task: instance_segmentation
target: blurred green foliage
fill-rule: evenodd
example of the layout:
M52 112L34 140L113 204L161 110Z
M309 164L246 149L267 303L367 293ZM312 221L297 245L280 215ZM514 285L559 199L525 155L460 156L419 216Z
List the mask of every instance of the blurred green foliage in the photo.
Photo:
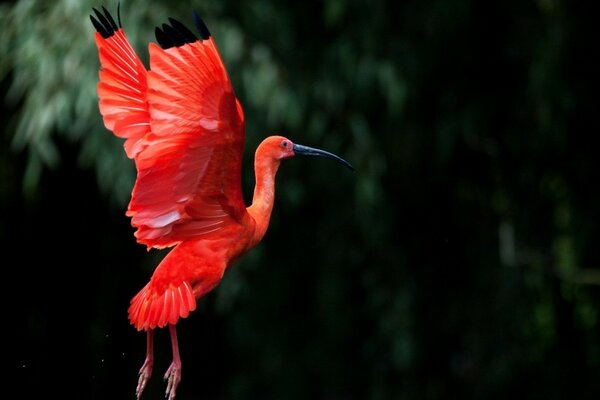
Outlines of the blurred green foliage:
M326 162L291 159L279 171L277 201L269 232L261 245L227 273L222 284L180 328L185 375L178 397L237 398L420 399L525 397L595 399L600 387L599 283L599 198L594 186L599 171L595 147L588 140L599 128L594 117L595 93L591 86L598 49L592 38L595 16L588 3L549 0L484 3L466 0L398 1L325 0L288 3L264 0L179 2L122 0L121 17L129 39L145 62L154 27L171 15L189 24L191 8L203 15L219 47L246 114L247 128L244 186L249 201L253 183L252 156L257 143L276 131L298 142L327 149L351 161L359 172L353 175ZM0 163L0 242L7 251L25 245L36 249L19 260L25 268L8 270L7 282L32 281L32 296L9 318L24 332L15 334L20 354L11 365L26 393L61 383L61 374L46 370L63 360L63 350L84 367L74 372L73 398L132 398L136 372L143 359L143 336L127 326L125 311L129 298L142 286L161 254L147 253L135 243L123 211L135 176L118 140L102 126L95 93L98 65L89 12L103 3L69 0L0 2L0 76L3 102ZM158 356L166 370L169 354L166 336L157 338ZM96 277L91 281L82 277L82 269ZM68 286L67 278L82 281L75 287ZM103 4L114 13L116 1ZM157 382L149 392L164 390ZM53 286L43 281L59 278Z

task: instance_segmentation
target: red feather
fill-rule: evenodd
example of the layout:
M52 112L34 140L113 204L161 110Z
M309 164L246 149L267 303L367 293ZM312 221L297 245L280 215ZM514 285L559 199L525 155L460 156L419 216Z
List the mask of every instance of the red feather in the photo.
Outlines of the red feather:
M153 371L153 329L169 326L174 359L166 374L168 399L173 400L181 375L181 365L175 324L196 308L196 301L217 286L228 266L260 242L267 229L274 202L275 176L281 161L296 154L319 155L334 159L351 168L350 164L333 154L317 149L295 144L282 136L269 136L256 149L255 160L256 183L252 205L246 208L241 191L241 169L244 140L244 115L214 42L203 22L195 16L201 39L197 39L184 25L173 19L161 29L157 27L157 39L163 48L155 44L149 44L150 70L146 70L110 14L105 9L103 14L96 10L91 19L95 29L101 67L98 89L100 109L105 125L117 136L125 139L124 147L127 155L135 161L137 176L127 214L136 230L137 241L151 248L174 247L159 264L147 285L132 299L128 312L130 322L139 330L147 330L147 357L140 371L136 393L139 398Z
M240 220L246 211L241 190L241 164L244 140L244 118L242 108L234 93L228 76L212 38L164 50L152 42L149 46L151 71L146 71L120 28L114 35L105 39L97 32L96 37L102 67L98 89L100 108L106 127L120 137L126 138L125 147L127 154L135 159L138 174L127 213L132 219L138 241L150 247L162 248L205 236Z

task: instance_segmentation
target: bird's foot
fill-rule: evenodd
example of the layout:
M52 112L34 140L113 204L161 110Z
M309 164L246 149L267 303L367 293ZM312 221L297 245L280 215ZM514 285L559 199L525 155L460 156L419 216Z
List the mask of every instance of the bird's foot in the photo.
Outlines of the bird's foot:
M167 386L165 396L168 400L173 400L175 397L177 387L181 380L181 362L177 362L174 360L171 364L164 376L164 379L167 380Z
M136 395L138 400L139 400L144 389L152 374L153 364L153 360L146 358L146 359L138 374L139 378L138 379L138 384L136 390Z

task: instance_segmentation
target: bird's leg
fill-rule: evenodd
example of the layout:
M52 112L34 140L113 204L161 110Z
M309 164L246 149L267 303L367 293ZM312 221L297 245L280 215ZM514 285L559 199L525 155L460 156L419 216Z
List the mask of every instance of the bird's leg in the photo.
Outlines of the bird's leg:
M179 383L181 379L181 362L178 345L177 334L175 325L169 323L169 326L171 341L173 357L172 363L165 374L164 379L168 380L166 392L166 398L169 400L173 400L175 397L176 390Z
M139 400L144 389L147 383L151 376L154 362L153 347L153 329L148 329L147 334L147 342L146 357L144 363L139 372L139 376L138 383L136 390L136 395L138 400Z

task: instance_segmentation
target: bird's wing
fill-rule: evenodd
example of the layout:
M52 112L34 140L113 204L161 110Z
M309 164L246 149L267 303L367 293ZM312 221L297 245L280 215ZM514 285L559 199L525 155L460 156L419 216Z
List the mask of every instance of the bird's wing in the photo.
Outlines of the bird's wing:
M135 160L138 173L127 214L132 217L132 225L138 229L135 234L139 242L151 247L168 247L186 240L203 237L241 220L246 211L241 188L241 167L244 139L244 120L242 108L235 95L229 78L214 42L203 22L194 14L196 24L200 33L199 39L181 23L173 19L155 31L160 47L152 42L149 46L150 69L147 75L147 97L150 120L150 132L141 138Z
M126 139L125 148L127 155L135 160L137 176L127 214L132 220L138 242L157 248L169 247L186 240L203 237L240 221L246 212L241 189L241 163L244 139L244 118L242 108L235 95L225 68L214 42L205 24L194 13L194 19L200 34L199 39L181 23L173 19L156 30L158 44L149 44L150 67L147 71L127 40L119 22L118 26L107 10L103 8L103 14L94 9L96 17L92 16L101 65L99 87L100 109L105 125L118 136Z
M93 24L97 31L95 37L101 67L97 88L99 99L99 107L105 126L117 136L126 139L124 147L128 157L133 158L140 150L138 141L150 131L150 119L146 95L147 89L146 69L128 41L122 28L116 24L109 12L103 8L104 14L94 9L95 16L90 16Z

